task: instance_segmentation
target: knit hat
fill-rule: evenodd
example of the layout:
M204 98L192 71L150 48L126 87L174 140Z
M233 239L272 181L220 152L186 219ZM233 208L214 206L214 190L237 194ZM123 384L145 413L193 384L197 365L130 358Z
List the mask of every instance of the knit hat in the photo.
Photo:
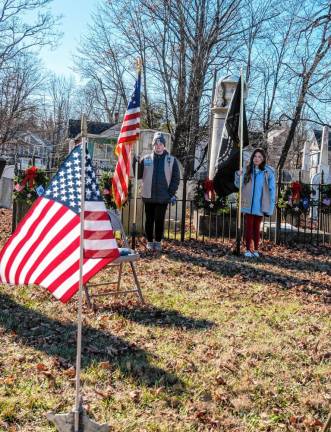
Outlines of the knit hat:
M158 142L164 145L166 145L166 141L164 135L160 132L156 132L154 135L152 142L153 147L157 141Z

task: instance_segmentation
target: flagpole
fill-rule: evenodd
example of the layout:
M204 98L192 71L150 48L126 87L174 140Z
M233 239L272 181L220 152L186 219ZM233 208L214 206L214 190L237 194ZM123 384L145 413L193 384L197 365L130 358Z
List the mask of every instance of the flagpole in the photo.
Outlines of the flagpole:
M242 194L243 172L243 129L244 99L244 92L243 71L241 67L240 72L241 93L240 102L240 119L239 123L240 131L240 148L239 169L241 173L239 177L240 180L239 187L238 201L239 199L238 208L237 227L236 250L236 254L240 256L240 249L242 230L242 216L241 212L242 206L241 202Z
M137 232L136 227L137 203L138 187L138 167L139 161L138 163L139 145L139 136L136 141L135 148L135 153L136 159L135 159L134 192L134 201L133 218L131 234L132 238L132 249L134 249L135 251L136 243L136 236ZM142 65L142 61L141 58L138 58L136 64L136 68L138 75L141 71ZM140 100L139 102L139 107L140 105Z
M81 200L80 223L80 250L79 273L78 311L77 314L77 345L76 368L76 389L74 415L74 432L79 432L79 423L81 404L80 384L81 362L82 340L82 310L83 288L83 263L84 255L83 257L84 222L85 200L85 165L86 153L87 131L87 124L85 115L83 113L81 121L81 134L82 140L81 147L82 145L81 156Z

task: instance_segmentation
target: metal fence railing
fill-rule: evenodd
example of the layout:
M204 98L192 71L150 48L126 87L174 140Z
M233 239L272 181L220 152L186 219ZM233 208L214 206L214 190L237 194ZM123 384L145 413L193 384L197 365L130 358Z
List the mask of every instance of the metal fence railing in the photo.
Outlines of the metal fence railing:
M312 193L297 201L291 200L281 202L278 197L276 202L280 204L272 217L264 217L261 226L261 239L286 244L294 243L320 245L331 245L331 203L322 193L326 185L307 185ZM174 206L168 206L165 221L165 239L188 240L197 240L204 241L208 239L214 239L220 241L235 240L237 233L237 209L235 199L229 203L227 208L217 212L197 208L193 199L182 199L177 200ZM131 221L133 209L133 199L132 197L121 211L123 224L127 232L130 233ZM145 217L142 200L138 197L138 232L143 233L144 229ZM284 182L279 189L283 192L291 186ZM309 200L303 203L305 197ZM331 185L326 186L331 190ZM183 206L186 207L183 213Z
M286 244L293 243L321 245L331 245L331 185L322 184L305 184L298 182L302 191L296 198L292 192L293 184L283 183L279 184L277 202L280 206L272 217L264 217L261 227L261 236L263 240L273 241ZM179 198L174 206L168 206L165 222L165 239L204 241L208 239L213 239L221 241L235 240L237 232L237 216L236 197L228 202L228 207L218 212L209 211L197 208L194 200L192 188L184 188L178 193ZM123 226L130 236L133 214L133 198L131 197L125 207L121 208L121 215ZM138 233L144 233L145 214L142 199L138 196L137 207L137 221L136 225ZM14 214L13 221L13 227L15 227L22 214ZM49 178L56 171L48 172ZM18 207L14 204L14 211ZM183 195L183 190L188 191Z

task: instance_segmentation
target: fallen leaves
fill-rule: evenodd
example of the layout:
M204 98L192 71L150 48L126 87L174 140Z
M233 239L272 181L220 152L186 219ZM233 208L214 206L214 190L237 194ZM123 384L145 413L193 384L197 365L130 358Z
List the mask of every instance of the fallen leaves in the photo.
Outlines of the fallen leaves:
M85 315L84 327L82 377L83 400L97 419L111 419L112 431L130 430L151 432L159 430L208 432L213 431L245 432L252 431L319 432L330 402L329 373L330 343L329 307L321 301L330 284L326 255L278 247L265 250L262 260L250 261L229 254L228 244L192 242L166 242L165 252L160 259L145 257L137 264L139 276L147 304L141 307L134 298L121 297L112 303L107 297L96 314ZM41 432L48 428L43 415L48 402L60 412L68 411L72 408L75 373L74 361L76 302L64 306L52 301L44 292L28 289L22 293L22 288L14 288L0 298L0 334L2 338L0 353L0 429ZM8 395L14 398L14 416L8 407L8 418L4 416L3 404L7 403ZM305 294L304 286L320 294ZM123 274L123 285L130 283ZM106 278L105 272L99 276Z

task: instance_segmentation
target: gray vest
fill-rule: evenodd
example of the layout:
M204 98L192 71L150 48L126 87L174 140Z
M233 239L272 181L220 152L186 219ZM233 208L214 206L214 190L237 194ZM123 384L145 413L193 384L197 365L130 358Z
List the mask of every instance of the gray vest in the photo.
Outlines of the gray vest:
M154 152L148 155L143 158L144 167L142 181L142 197L147 199L151 198L152 186L152 182L154 166ZM173 166L175 158L169 154L164 157L164 167L165 177L169 187L172 175Z

